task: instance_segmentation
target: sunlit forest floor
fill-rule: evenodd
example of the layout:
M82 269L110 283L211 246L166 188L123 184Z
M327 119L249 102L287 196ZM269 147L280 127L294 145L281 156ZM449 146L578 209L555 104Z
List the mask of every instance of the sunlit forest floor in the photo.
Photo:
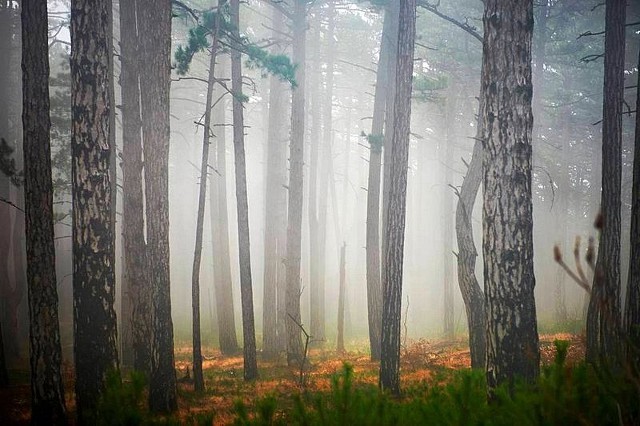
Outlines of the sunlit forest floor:
M342 354L326 346L322 348L312 348L309 353L308 365L303 373L302 382L299 368L287 367L284 358L276 361L259 361L260 379L248 383L243 380L243 361L241 355L233 357L224 357L215 349L203 347L206 391L202 394L195 394L187 371L191 369L191 348L186 346L176 347L176 366L179 384L179 413L168 423L198 424L198 418L213 418L214 425L232 424L238 415L238 402L242 401L250 411L260 399L270 395L276 400L276 418L293 409L295 397L303 393L322 393L331 391L332 381L336 374L341 372L345 363L352 365L354 387L376 388L378 379L378 364L371 361L364 342L351 342L350 350ZM446 341L421 339L404 343L401 352L401 379L403 388L427 387L445 382L452 372L470 367L470 356L465 340ZM29 387L27 371L11 371L14 386L0 391L0 419L9 419L3 424L29 424ZM554 340L570 341L567 364L579 362L584 356L584 340L582 336L563 333L541 335L542 364L551 364L555 355ZM73 390L73 376L69 365L64 372L68 410L74 411Z

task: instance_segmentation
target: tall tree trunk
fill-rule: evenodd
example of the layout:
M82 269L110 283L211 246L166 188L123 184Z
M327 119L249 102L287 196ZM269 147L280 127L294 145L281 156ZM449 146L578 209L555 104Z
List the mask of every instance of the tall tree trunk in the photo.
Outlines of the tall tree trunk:
M134 369L149 374L151 370L152 320L152 283L147 272L147 249L144 230L145 229L143 183L142 138L140 107L140 71L138 66L139 40L138 0L121 1L120 9L121 49L121 73L123 152L122 159L123 181L123 232L127 294L123 288L123 297L129 298Z
M602 226L592 296L589 308L587 332L588 338L587 355L588 361L604 363L616 368L621 360L620 324L620 279L621 197L622 163L622 107L624 87L625 33L626 0L606 0L605 32L604 87L602 134L602 187L601 202Z
M8 386L10 382L9 379L6 361L4 345L3 337L2 332L2 326L0 322L0 389Z
M634 144L633 183L631 216L630 259L627 289L625 319L626 330L628 334L627 356L628 360L638 372L640 368L640 262L636 261L640 258L640 112L640 73L639 71L636 99L635 135ZM640 66L640 55L639 53L638 65Z
M74 325L74 354L76 369L76 399L79 424L90 424L94 422L98 402L104 389L107 373L118 370L118 355L116 343L117 327L114 307L115 287L114 260L114 244L111 209L112 188L110 167L111 155L109 117L112 112L112 101L108 91L110 68L109 33L111 1L90 2L85 0L73 0L71 4L72 149L73 248Z
M345 353L344 336L344 327L345 305L346 283L346 261L345 257L346 251L346 243L343 243L340 252L339 294L338 303L338 317L337 321L338 325L337 336L337 353Z
M398 394L400 390L399 370L400 366L400 333L404 246L406 211L406 194L410 133L412 77L413 72L416 12L416 0L400 0L400 8L395 81L394 120L391 142L388 203L384 208L387 219L383 229L386 243L384 248L383 295L380 383L382 389Z
M200 180L196 226L195 246L192 273L192 332L194 388L196 392L204 392L204 382L202 366L201 329L200 322L200 269L202 253L204 220L209 169L210 137L212 133L211 118L211 110L213 101L214 87L216 83L215 70L218 42L218 29L220 20L221 6L224 5L224 0L219 0L218 9L216 13L210 48L210 56L204 117L203 144L200 171Z
M254 380L258 375L256 352L256 345L250 252L250 241L246 173L246 165L244 141L244 119L242 99L243 95L242 86L241 52L235 48L231 53L232 63L233 119L234 148L235 158L235 172L237 207L239 253L243 334L244 380ZM234 36L239 40L239 0L231 0L230 4L231 20Z
M23 87L24 169L25 214L27 245L27 274L29 306L32 425L66 424L63 384L61 374L61 349L58 316L58 299L56 283L53 213L53 190L51 169L49 81L47 3L37 0L24 0L22 4L22 50ZM2 354L2 370L6 371Z
M540 353L539 353L534 292L535 281L533 263L533 226L531 180L531 146L533 119L531 107L532 86L531 81L531 43L533 27L533 4L531 0L517 3L509 0L489 0L485 2L484 23L482 98L485 103L484 117L486 128L484 160L483 247L485 278L485 300L487 312L487 381L491 390L504 381L512 385L516 375L530 382L538 376Z
M321 272L324 268L323 245L319 221L320 211L319 206L321 202L319 195L326 183L320 174L324 164L325 140L321 141L322 125L322 101L321 62L321 56L320 52L322 15L320 9L310 21L309 42L311 63L309 64L309 102L310 114L309 149L308 208L309 246L309 309L310 333L314 340L322 339L324 334L323 326L320 316ZM314 342L315 346L320 342Z
M452 169L454 145L456 99L454 95L456 87L451 87L446 99L444 107L445 138L446 145L443 149L443 169L444 183L442 186L442 198L443 214L442 218L443 258L443 308L443 327L444 337L450 340L454 338L455 332L454 316L453 275L453 233L454 225L453 220L454 216L453 199L453 194L449 185L453 185L453 169Z
M139 0L141 45L142 49L142 61L148 68L147 76L141 79L141 100L143 123L143 142L145 165L146 220L149 274L152 284L152 330L151 370L149 392L149 405L152 412L174 412L177 408L176 381L174 358L173 327L171 314L170 279L168 173L170 132L170 121L169 100L171 67L170 63L171 47L171 4L169 0Z
M292 92L292 118L291 129L288 213L286 272L287 281L286 296L286 314L299 323L301 322L300 307L300 274L302 223L303 191L304 136L305 126L305 67L306 7L306 0L295 0L293 23L293 62L298 65L296 72L296 81L297 85ZM302 350L301 331L293 320L288 317L286 322L287 340L287 359L289 364L302 361Z
M385 40L390 48L388 54L388 60L386 98L385 120L384 124L385 132L383 155L382 209L382 230L386 229L387 225L387 214L389 201L392 139L395 126L394 103L395 103L396 81L393 77L397 75L398 38L399 30L399 2L395 1L389 1L385 7L385 21L389 20L389 26L387 34L388 40ZM385 268L386 236L383 230L381 245L381 276L385 276Z
M233 294L233 281L231 273L229 241L228 209L227 204L227 174L226 151L226 134L225 130L227 101L223 98L213 109L213 120L215 125L221 126L216 133L216 161L215 166L217 173L213 174L212 193L211 205L213 242L214 272L214 283L216 303L216 309L219 332L219 346L223 355L232 355L238 352ZM217 67L220 71L219 79L228 68L227 56L222 56Z
M285 333L285 312L282 308L285 296L281 283L286 282L283 262L285 241L283 237L282 227L286 229L286 188L287 156L282 116L284 116L286 100L285 95L287 88L276 76L271 76L269 83L269 116L267 150L266 196L267 204L265 218L263 318L263 354L268 358L272 358L285 348L283 337ZM273 14L274 37L278 37L277 32L284 28L284 16L274 7Z

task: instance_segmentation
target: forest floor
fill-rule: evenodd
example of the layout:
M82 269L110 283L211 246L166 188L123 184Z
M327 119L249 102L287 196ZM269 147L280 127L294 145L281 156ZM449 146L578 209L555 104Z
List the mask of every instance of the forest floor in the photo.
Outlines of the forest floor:
M303 374L303 384L300 378L300 369L287 367L284 360L259 362L260 379L247 383L243 379L243 360L241 356L224 357L216 350L203 347L206 392L199 394L193 393L193 385L187 375L191 365L191 348L186 347L176 347L176 366L179 384L179 411L175 420L182 424L192 424L198 415L210 414L216 425L232 424L237 415L237 404L240 400L248 407L254 407L259 399L269 395L276 399L278 410L288 410L293 408L295 396L305 392L324 392L330 390L333 376L342 371L345 362L353 367L354 386L377 386L379 363L372 362L367 351L356 349L365 347L364 343L354 342L351 346L354 350L342 354L328 349L313 348L309 353L309 364ZM435 384L447 379L447 372L470 368L470 354L465 340L445 341L422 339L408 342L401 348L401 379L403 388ZM28 424L30 416L28 374L24 371L11 371L15 384L7 389L0 389L0 424ZM542 365L552 363L555 353L554 340L570 340L567 362L571 364L583 360L585 344L583 336L561 333L540 336ZM70 366L66 366L64 373L67 407L71 412L76 407L73 398L73 378Z

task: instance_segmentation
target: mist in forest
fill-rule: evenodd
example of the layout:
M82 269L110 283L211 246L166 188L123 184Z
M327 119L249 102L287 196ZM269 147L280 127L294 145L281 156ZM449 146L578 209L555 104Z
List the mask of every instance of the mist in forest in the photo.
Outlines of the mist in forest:
M202 354L233 354L254 344L260 356L291 356L289 325L311 335L312 349L375 352L370 346L371 285L385 289L386 206L395 174L388 155L394 130L394 108L402 106L394 95L402 69L390 66L402 53L402 25L392 40L394 2L357 0L295 1L172 1L161 16L145 8L149 0L107 2L95 22L109 22L103 40L111 81L110 133L109 202L113 207L113 285L105 287L117 319L117 348L120 364L132 368L142 354L132 347L143 332L136 329L139 299L148 310L169 301L175 348L192 348L194 297L198 298ZM400 341L403 347L417 340L466 342L469 334L462 269L484 289L482 151L486 128L482 124L483 3L477 0L430 2L418 0L415 27L406 192L402 264ZM530 78L533 87L531 141L531 199L537 329L540 334L584 333L590 296L566 269L579 271L590 284L595 273L583 259L588 248L597 249L599 230L594 226L601 204L604 31L605 8L596 1L566 2L551 0L534 4ZM21 9L23 1L0 1L0 158L13 175L0 174L0 316L5 356L10 370L27 364L29 349L29 318L23 177ZM72 177L76 164L72 114L74 66L72 0L47 1L51 155L55 260L62 360L74 362L74 223ZM625 102L622 117L620 302L625 300L629 264L633 169L634 106L638 71L636 54L640 41L637 24L626 26ZM299 316L289 310L292 269L299 274ZM154 245L166 219L158 205L168 208L168 253ZM640 18L637 2L628 2L627 22ZM166 286L146 292L138 282L165 282ZM168 164L166 183L150 171ZM161 138L168 131L168 156L163 157ZM164 16L166 31L149 23ZM157 40L169 30L171 47ZM153 85L170 72L170 85ZM158 302L157 296L170 289L170 299ZM474 264L460 252L478 254ZM158 116L168 116L168 122L152 121ZM169 190L164 201L157 188ZM472 246L458 247L462 237ZM243 341L253 330L252 343ZM375 254L366 252L376 242ZM567 266L558 264L558 252Z

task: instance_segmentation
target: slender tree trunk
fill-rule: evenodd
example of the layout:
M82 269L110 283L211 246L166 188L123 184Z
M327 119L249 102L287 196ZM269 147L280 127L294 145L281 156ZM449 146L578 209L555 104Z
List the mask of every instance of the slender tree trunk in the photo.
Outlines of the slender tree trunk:
M171 314L170 279L168 172L170 131L169 96L170 89L171 21L171 4L169 0L139 0L141 45L143 51L142 60L148 68L147 76L141 79L141 100L143 123L143 140L145 167L146 220L149 274L152 284L153 325L149 395L149 405L152 412L174 412L177 408L176 381L174 358L173 327Z
M212 222L214 269L214 283L219 334L219 344L221 352L225 355L233 355L238 352L233 295L233 286L230 261L227 195L226 134L225 130L227 101L223 98L213 109L213 117L214 125L219 125L218 130L214 132L216 136L216 160L215 167L218 172L212 175L215 181L212 185ZM227 57L222 56L217 67L221 71L219 77L229 68Z
M151 370L152 320L152 283L147 272L147 249L144 230L145 229L143 183L142 138L140 107L140 72L138 66L139 45L138 32L139 26L137 0L121 1L120 9L121 49L121 73L123 152L122 160L123 180L123 233L126 277L128 293L122 295L128 298L131 307L130 318L132 335L133 363L134 369L149 374Z
M515 377L519 376L528 381L533 381L539 373L539 353L534 292L535 281L533 265L533 226L531 180L531 149L533 118L531 107L531 42L533 27L533 4L531 0L517 3L507 0L489 0L485 2L484 24L483 75L481 96L485 105L484 116L486 131L484 159L483 249L485 276L485 300L487 311L487 380L490 390L504 382L513 385Z
M112 102L108 90L110 69L109 50L110 1L89 2L85 0L73 0L71 6L72 143L73 250L74 324L74 354L76 369L76 400L79 424L90 424L94 422L98 402L104 389L107 373L118 370L118 356L116 343L117 327L114 307L115 287L114 260L114 244L111 209L112 188L110 163L111 155L109 117L112 112Z
M640 259L640 113L638 113L640 106L640 72L638 78L638 86L636 96L636 106L634 152L632 202L631 218L630 257L629 270L626 303L625 320L626 330L628 334L627 357L632 366L638 371L640 370L640 262L637 261ZM638 63L640 67L640 53Z
M346 261L345 257L346 249L346 243L343 243L340 252L340 276L339 287L338 310L337 348L337 353L345 353L344 336L344 327L345 305L346 283Z
M451 340L455 337L453 282L453 240L454 220L453 193L449 185L453 185L453 176L452 169L454 145L455 121L455 117L456 99L454 94L457 87L454 86L449 92L444 107L445 118L444 121L445 125L446 145L443 149L443 168L444 184L442 185L443 209L442 225L443 251L443 302L443 330L445 338Z
M287 248L286 264L287 270L286 307L287 315L292 317L299 323L301 322L300 307L300 274L302 223L303 191L304 132L305 126L305 74L304 70L305 62L306 12L306 0L295 0L293 23L293 62L298 65L296 72L296 81L297 85L292 92L292 114L290 156L290 165L288 211ZM287 359L289 364L302 361L302 344L300 330L293 320L288 317L286 322L287 340Z
M244 141L244 119L242 99L242 81L241 54L239 50L235 49L231 53L232 65L233 116L234 151L235 155L235 172L237 207L240 274L241 284L241 294L243 333L244 376L245 380L252 380L257 378L258 374L256 352L256 346L253 297L250 252L250 242L246 172L246 165ZM233 31L236 38L239 38L239 0L230 0L231 23L234 27Z
M398 394L400 390L400 332L405 226L406 214L406 190L410 135L411 99L415 36L416 0L400 0L400 5L397 62L395 78L396 84L394 107L394 123L391 142L388 203L384 208L387 220L383 229L386 243L384 249L384 268L382 285L383 295L380 383L382 389Z
M264 257L263 331L263 353L266 358L272 358L285 348L283 340L286 313L281 307L285 298L281 283L286 282L284 270L284 266L281 261L284 256L284 243L282 228L286 228L286 169L287 153L282 118L285 112L286 102L285 94L287 89L284 83L272 75L269 82L269 117L267 151L266 203ZM278 37L277 32L284 28L284 20L282 14L274 8L273 15L274 37Z
M624 87L625 33L626 0L607 0L606 5L605 30L604 89L602 134L602 189L601 202L602 226L592 295L588 315L592 320L588 319L587 336L587 356L590 361L607 364L613 367L619 366L621 355L620 329L621 325L620 292L621 189L622 171L622 107ZM597 333L593 326L598 328Z
M218 31L220 11L220 7L224 4L224 0L218 2L218 10L216 14L210 49L210 57L206 100L204 116L203 145L200 170L201 174L200 179L194 255L192 274L192 324L193 358L194 389L197 393L205 390L202 366L203 358L202 359L200 316L200 269L202 253L204 220L209 169L209 159L210 137L212 132L211 121L211 111L213 99L215 81L215 70L218 40Z
M49 81L47 3L37 0L24 0L22 4L23 93L24 167L25 216L27 243L27 274L29 307L32 425L66 424L63 384L61 374L61 350L58 317L58 299L56 283L54 235L53 220L53 188L51 171ZM3 354L1 370L6 375ZM4 381L0 373L0 383Z

